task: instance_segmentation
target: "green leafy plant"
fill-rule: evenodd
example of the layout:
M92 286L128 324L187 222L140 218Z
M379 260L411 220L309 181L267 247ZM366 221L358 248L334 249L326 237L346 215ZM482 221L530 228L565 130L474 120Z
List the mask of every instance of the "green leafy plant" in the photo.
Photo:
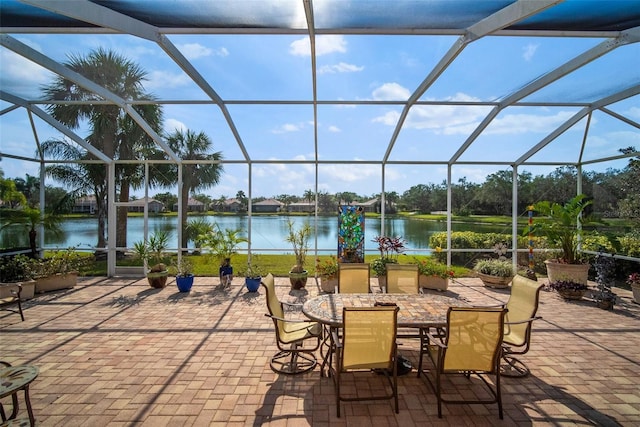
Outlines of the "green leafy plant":
M582 216L586 207L592 204L592 201L586 199L586 195L580 194L563 204L555 203L548 201L542 201L535 204L533 209L542 216L536 218L531 229L527 227L523 230L523 234L531 233L537 235L545 235L550 244L560 248L562 252L558 260L563 263L570 264L578 264L582 263L581 256L579 249L579 243L584 234L582 224L599 221L591 216Z
M222 230L217 224L214 224L213 228L204 234L199 236L198 239L202 244L203 247L211 251L218 263L221 265L225 259L229 258L233 255L237 253L240 244L248 242L248 239L241 235L242 231L241 229L226 229Z
M32 259L24 255L16 255L14 256L4 256L0 258L0 282L5 283L28 281L33 279L34 273L32 270Z
M193 265L190 259L183 255L180 259L177 258L174 260L169 268L169 273L178 277L188 277L193 275Z
M512 263L510 260L490 259L481 259L483 260L478 260L474 266L474 271L484 274L499 277L514 277L514 272Z
M319 257L316 260L316 271L320 276L327 277L337 276L339 267L337 257L332 255L322 261Z
M568 280L563 281L558 281L550 283L549 287L554 290L561 292L564 291L582 291L588 289L587 285Z
M414 258L418 266L419 274L427 276L437 276L441 278L453 278L455 274L453 270L448 269L446 265L429 259L420 259Z
M401 237L380 236L376 236L372 241L378 244L378 250L380 254L380 258L374 260L371 264L371 266L376 276L380 277L386 275L386 264L392 263L397 264L399 255L403 253L406 248L406 240Z
M260 260L258 256L254 255L248 260L246 268L242 269L239 273L246 278L259 278L264 277L265 273L262 267L259 262Z
M289 219L287 223L288 227L288 234L285 240L292 245L296 260L296 264L291 269L291 273L301 273L305 271L305 265L308 248L308 244L312 233L312 228L308 223L304 223L300 228L295 228L295 222Z
M150 272L161 272L167 270L166 265L162 263L165 256L168 245L169 236L167 232L160 230L153 233L148 239L148 241L139 241L134 243L133 251L138 258L142 259L145 263L149 263L150 259L154 265L150 268Z
M64 250L57 250L48 255L43 259L29 259L30 267L34 278L48 277L57 274L66 274L81 271L86 268L93 265L95 259L93 255L86 255L79 253L74 247L70 247Z

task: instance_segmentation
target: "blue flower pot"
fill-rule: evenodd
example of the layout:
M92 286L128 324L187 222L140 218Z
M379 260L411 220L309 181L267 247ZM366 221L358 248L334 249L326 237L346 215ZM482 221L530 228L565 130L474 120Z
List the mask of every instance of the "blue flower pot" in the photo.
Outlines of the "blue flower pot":
M176 276L176 283L178 288L180 292L189 292L191 289L194 282L194 275L184 277L182 276Z
M249 292L257 292L260 286L261 281L261 277L256 277L258 278L245 278L245 284Z

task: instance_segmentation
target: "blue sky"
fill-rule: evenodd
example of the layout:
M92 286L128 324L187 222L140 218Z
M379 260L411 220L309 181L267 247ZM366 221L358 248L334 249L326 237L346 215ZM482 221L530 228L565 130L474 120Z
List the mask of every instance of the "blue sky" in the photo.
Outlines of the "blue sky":
M458 38L451 36L401 36L338 35L317 37L317 88L319 101L405 101ZM174 35L168 36L223 99L229 101L312 100L311 63L307 37L291 35ZM497 101L602 41L598 39L487 37L469 45L420 100ZM19 35L13 37L61 63L70 55L83 55L99 47L114 50L137 63L149 74L146 89L158 99L205 101L209 99L156 44L127 35ZM384 155L402 109L401 105L351 105L318 105L318 151L320 159L352 162L380 160ZM309 105L261 105L231 104L227 107L252 160L312 160L314 156L313 108ZM390 161L447 161L490 110L488 106L449 106L414 105L391 153ZM511 161L521 156L581 108L574 106L526 106L506 108L461 157L461 161ZM640 82L640 47L637 43L618 49L524 100L527 101L590 102ZM227 161L237 162L244 158L218 107L212 104L164 105L165 132L180 128L206 132ZM302 195L305 190L314 188L315 169L311 164L253 164L253 195L268 197L283 194ZM640 130L601 111L592 115L584 156L585 160L617 155L619 147L640 146ZM332 164L319 166L319 190L331 193L349 191L368 196L381 191L381 165L370 164ZM0 87L7 92L29 99L38 99L41 86L52 81L53 74L1 47ZM1 151L32 158L36 148L26 110L18 109L0 116ZM441 183L446 177L445 165L390 165L385 169L386 191L403 192L418 183ZM577 161L585 131L585 118L531 159L540 162ZM247 164L225 164L225 173L219 186L204 192L214 197L233 197L239 189L248 194ZM454 165L453 180L465 177L470 181L481 182L489 174L507 167L503 165ZM0 164L7 178L38 174L37 164L4 158ZM607 108L636 122L640 121L640 101L638 95ZM59 133L36 117L37 139L60 138ZM586 167L590 170L625 167L626 159ZM535 174L547 174L556 166L523 167ZM86 128L75 131L84 137ZM165 190L152 188L151 194ZM10 104L0 102L2 110Z

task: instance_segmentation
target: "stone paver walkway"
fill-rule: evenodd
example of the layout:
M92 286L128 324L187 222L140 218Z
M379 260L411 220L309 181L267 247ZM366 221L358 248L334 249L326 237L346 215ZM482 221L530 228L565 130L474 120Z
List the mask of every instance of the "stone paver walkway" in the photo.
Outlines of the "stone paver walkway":
M172 279L164 290L152 290L143 279L117 278L83 278L75 289L40 295L24 304L26 320L7 312L0 312L0 359L15 364L36 364L41 372L31 387L31 399L39 426L224 426L243 425L302 426L351 425L355 426L472 425L640 425L640 306L632 302L630 292L615 290L621 297L614 312L600 310L591 301L565 302L555 293L542 291L539 314L544 318L535 324L531 351L523 357L533 373L524 379L503 378L504 422L498 419L496 405L444 405L444 419L437 419L436 401L427 384L413 374L399 378L400 413L395 415L390 401L343 403L342 418L336 419L333 380L319 376L319 369L300 376L277 375L269 369L269 359L276 351L272 321L265 317L264 290L248 294L238 278L228 290L217 289L218 278L198 277L191 294L179 294ZM477 279L458 279L447 292L460 295L479 305L507 300L509 291L485 288ZM305 290L292 292L286 278L277 278L277 289L281 299L298 303L319 293L315 280L311 278ZM461 393L475 393L474 383L463 378L447 385ZM416 362L417 346L409 340L401 345L401 353ZM5 411L11 407L10 400L4 399ZM371 384L380 378L370 373Z

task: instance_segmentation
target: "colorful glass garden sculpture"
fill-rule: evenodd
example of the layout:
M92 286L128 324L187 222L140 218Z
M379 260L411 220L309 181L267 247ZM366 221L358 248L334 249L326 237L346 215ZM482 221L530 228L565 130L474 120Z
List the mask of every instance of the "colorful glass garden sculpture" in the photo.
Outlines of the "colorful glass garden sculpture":
M364 262L364 223L365 217L363 208L359 206L345 206L339 206L338 227L338 257L340 262L351 263L360 263Z

